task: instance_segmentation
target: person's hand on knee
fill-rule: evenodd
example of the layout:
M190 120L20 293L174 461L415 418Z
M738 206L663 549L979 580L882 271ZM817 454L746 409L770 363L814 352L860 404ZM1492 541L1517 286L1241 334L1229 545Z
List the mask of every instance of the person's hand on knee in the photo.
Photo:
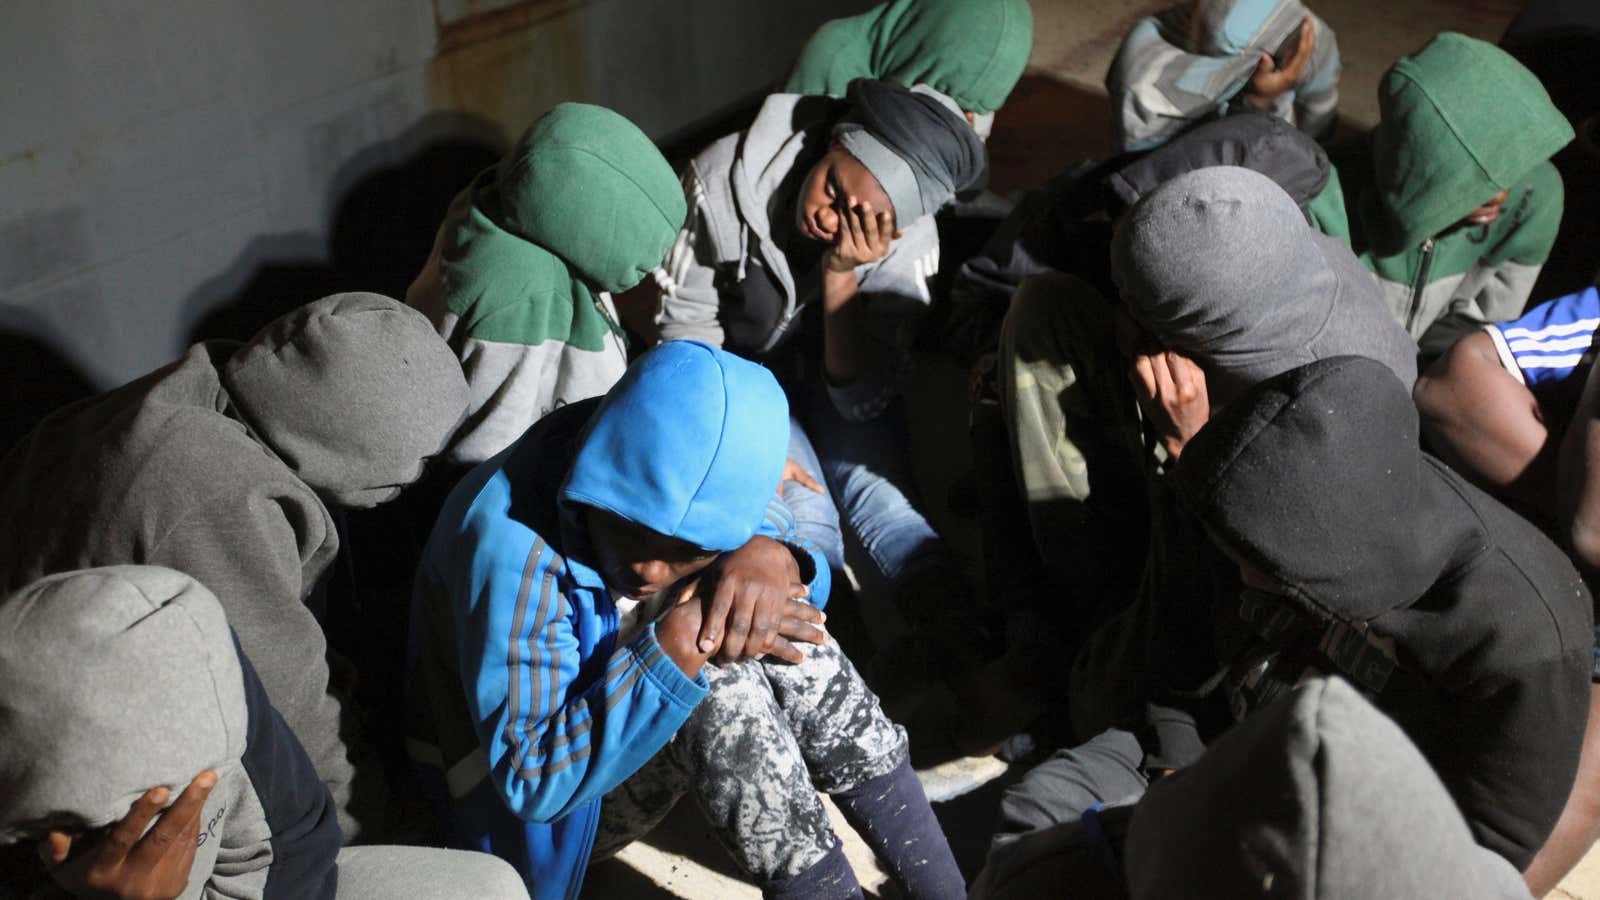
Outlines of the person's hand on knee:
M701 595L711 597L700 628L699 649L703 652L716 652L716 659L726 662L762 658L771 654L794 664L805 659L795 642L822 643L827 635L816 626L826 620L824 614L805 601L810 589L803 583L795 557L787 546L766 536L756 536L743 546L725 555L698 580Z

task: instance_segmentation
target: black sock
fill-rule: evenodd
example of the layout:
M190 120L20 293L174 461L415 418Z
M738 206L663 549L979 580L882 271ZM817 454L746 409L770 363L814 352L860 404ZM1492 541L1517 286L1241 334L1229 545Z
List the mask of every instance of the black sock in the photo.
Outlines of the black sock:
M831 795L846 818L867 842L908 900L964 900L966 892L965 882L955 862L946 837L932 811L921 784L907 759L891 772L868 781L854 789Z
M836 840L824 858L809 868L795 875L776 879L763 887L762 893L765 900L860 900L863 896L861 888L843 852L842 843Z

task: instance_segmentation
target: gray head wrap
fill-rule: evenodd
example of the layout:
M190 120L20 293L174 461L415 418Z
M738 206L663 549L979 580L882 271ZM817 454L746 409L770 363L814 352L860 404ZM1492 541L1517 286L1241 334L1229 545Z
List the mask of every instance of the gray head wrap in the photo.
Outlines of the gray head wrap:
M852 110L834 130L834 138L875 176L893 204L897 226L903 227L939 209L958 193L974 186L983 173L986 160L983 142L953 100L922 84L910 89L890 82L859 79L851 83L848 95Z

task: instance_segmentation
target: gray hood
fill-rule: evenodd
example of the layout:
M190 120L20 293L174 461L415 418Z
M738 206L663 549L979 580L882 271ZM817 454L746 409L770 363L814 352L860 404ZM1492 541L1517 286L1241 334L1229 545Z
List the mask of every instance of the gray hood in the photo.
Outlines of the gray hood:
M1528 899L1529 895L1518 872L1505 859L1477 845L1446 789L1400 728L1340 679L1313 679L1246 720L1216 742L1196 765L1154 783L1135 809L1125 846L1124 866L1131 898L1366 898L1459 897Z
M392 498L421 475L426 458L440 452L464 417L470 395L459 362L422 313L379 294L351 293L330 296L289 313L266 327L229 359L220 372L223 385L246 423L294 472L328 502L341 507L369 508Z
M1415 345L1387 311L1375 280L1342 242L1314 231L1293 199L1269 177L1245 168L1222 166L1196 170L1172 179L1134 204L1122 220L1112 247L1113 271L1130 314L1165 345L1189 354L1234 393L1314 360L1341 355L1362 355L1385 364L1409 389L1416 378Z
M217 599L194 579L166 568L120 566L65 573L37 581L0 604L0 798L0 845L37 837L48 827L95 828L120 820L145 790L165 784L176 798L196 774L210 767L225 778L245 750L247 722L244 686L234 640Z

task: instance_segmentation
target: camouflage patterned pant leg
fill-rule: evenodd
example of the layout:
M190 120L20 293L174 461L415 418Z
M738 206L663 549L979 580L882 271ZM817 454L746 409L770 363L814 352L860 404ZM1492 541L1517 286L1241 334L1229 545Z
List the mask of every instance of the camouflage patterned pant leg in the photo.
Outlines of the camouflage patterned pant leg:
M690 787L724 845L742 868L760 883L798 874L820 862L837 841L816 790L842 790L894 769L906 755L904 732L884 716L876 700L834 642L807 648L807 661L797 666L776 662L749 662L705 668L712 689L676 737L671 750L690 774Z
M689 788L689 775L669 748L663 748L634 774L603 797L595 841L591 853L591 863L608 859L632 842L644 836L663 820Z

